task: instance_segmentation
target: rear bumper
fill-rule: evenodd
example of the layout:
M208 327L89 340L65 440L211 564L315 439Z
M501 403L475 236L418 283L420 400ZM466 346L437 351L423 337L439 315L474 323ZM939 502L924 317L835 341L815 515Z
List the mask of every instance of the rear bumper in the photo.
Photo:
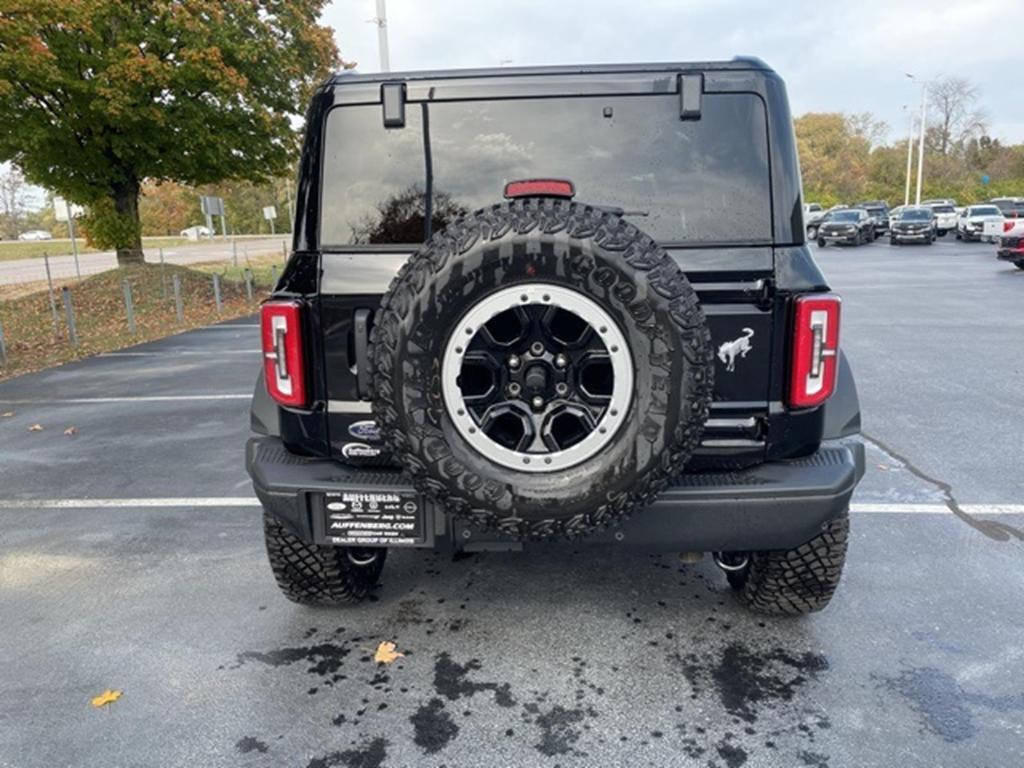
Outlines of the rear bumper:
M612 544L650 551L732 551L794 548L814 537L827 522L843 514L864 471L864 447L858 440L825 442L816 454L800 459L766 463L740 471L686 474L664 491L654 503L619 526L590 535L583 542ZM278 438L254 436L246 446L246 465L256 493L267 512L308 542L323 541L324 493L411 491L411 483L397 470L386 468L352 468L331 460L307 458L289 453ZM405 546L438 549L518 549L523 545L451 519L428 503L423 505L425 535L422 542Z
M1015 263L1016 262L1024 260L1024 247L1006 248L1001 247L997 251L997 259Z

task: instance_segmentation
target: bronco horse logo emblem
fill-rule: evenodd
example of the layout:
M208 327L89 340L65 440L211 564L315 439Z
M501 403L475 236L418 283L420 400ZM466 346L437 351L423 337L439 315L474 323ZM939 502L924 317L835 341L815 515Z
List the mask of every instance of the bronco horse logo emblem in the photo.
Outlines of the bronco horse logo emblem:
M720 361L726 365L726 372L732 372L735 370L735 365L737 357L744 358L753 349L750 340L754 334L753 328L745 327L742 330L744 335L734 340L723 343L719 348L717 354Z

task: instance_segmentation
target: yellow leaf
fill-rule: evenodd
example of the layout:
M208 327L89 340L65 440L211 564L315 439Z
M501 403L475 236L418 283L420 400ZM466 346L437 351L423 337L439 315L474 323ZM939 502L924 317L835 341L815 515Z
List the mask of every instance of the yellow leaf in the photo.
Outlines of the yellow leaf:
M375 662L381 664L390 664L399 658L404 657L404 654L396 651L396 643L389 641L381 641L377 648L374 657Z
M78 430L75 426L71 426L64 430L63 434L67 436L72 436L77 434Z
M34 432L43 431L44 427L40 424L34 424L28 427L28 431Z
M101 694L91 699L92 706L99 708L118 700L122 696L122 692L110 689L107 689Z
M1 414L0 413L0 418L9 418L14 416L16 412L10 411L9 411Z

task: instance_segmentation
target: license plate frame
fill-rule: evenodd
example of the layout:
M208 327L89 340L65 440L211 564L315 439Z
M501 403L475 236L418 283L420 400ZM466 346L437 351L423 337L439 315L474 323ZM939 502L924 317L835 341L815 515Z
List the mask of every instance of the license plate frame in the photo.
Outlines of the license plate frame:
M358 489L324 492L320 497L316 515L317 529L321 543L334 546L367 547L415 547L427 544L429 529L424 499L411 488L388 489Z

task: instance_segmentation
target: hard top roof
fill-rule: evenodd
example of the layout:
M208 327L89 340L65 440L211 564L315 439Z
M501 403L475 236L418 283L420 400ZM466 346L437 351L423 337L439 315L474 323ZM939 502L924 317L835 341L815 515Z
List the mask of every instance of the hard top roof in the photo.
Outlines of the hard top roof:
M750 56L737 56L727 61L695 62L666 62L623 64L538 66L532 67L495 67L489 68L424 70L401 72L381 72L361 74L354 70L346 70L331 77L327 83L334 85L395 81L400 80L421 80L541 75L575 75L656 72L755 71L773 73L772 69L759 58Z

